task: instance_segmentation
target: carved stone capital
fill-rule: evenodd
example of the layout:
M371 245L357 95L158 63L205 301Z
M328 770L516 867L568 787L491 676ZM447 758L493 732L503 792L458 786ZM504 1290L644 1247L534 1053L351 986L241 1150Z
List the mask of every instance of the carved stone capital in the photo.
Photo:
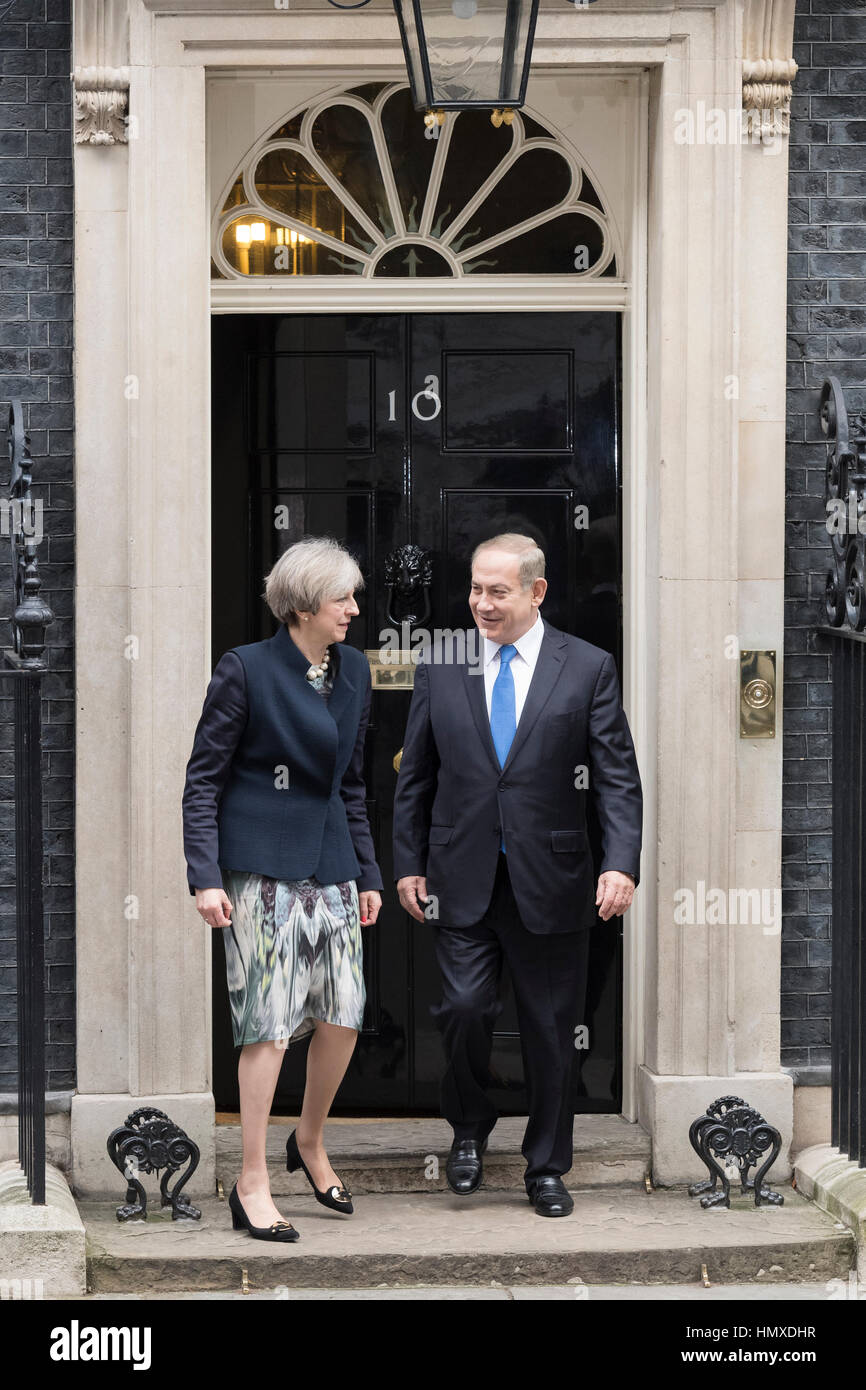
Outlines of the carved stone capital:
M742 65L744 129L748 136L768 143L790 132L791 84L797 72L797 65L792 56L794 17L796 0L745 0L743 20L743 61Z
M76 143L107 144L127 142L127 124L129 80L129 68L90 67L73 69L75 111L75 127L74 138Z
M126 0L76 0L73 13L73 90L74 94L75 142L107 145L126 142L129 83L128 50L128 14Z

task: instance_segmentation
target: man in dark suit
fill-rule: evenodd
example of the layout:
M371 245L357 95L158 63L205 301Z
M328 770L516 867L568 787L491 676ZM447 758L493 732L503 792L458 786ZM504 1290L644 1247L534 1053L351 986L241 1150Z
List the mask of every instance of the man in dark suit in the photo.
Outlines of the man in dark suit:
M564 1217L574 1209L562 1179L573 1163L573 1111L570 1089L575 1034L584 1006L589 938L595 910L604 921L627 911L639 879L643 796L633 744L620 699L615 663L608 652L544 624L539 611L546 589L543 553L532 538L509 533L485 542L472 554L470 608L480 635L472 652L455 662L447 640L436 641L417 665L394 806L394 868L401 905L418 921L433 921L443 992L436 1014L448 1061L442 1085L442 1110L455 1132L446 1172L452 1191L467 1195L481 1184L483 1150L498 1116L486 1092L502 958L509 962L518 1015L530 1111L523 1144L526 1192L539 1214ZM593 868L585 820L588 794L593 797L602 833L602 862L593 902Z

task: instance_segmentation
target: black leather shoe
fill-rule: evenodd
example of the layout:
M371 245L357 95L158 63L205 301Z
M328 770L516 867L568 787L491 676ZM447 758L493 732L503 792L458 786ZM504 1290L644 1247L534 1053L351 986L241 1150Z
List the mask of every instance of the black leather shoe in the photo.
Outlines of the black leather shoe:
M449 1187L456 1195L469 1195L480 1186L483 1175L482 1155L487 1147L486 1138L480 1146L475 1139L454 1139L446 1163L446 1176Z
M352 1193L341 1186L333 1186L327 1191L319 1190L299 1153L295 1131L294 1130L287 1141L286 1150L287 1157L286 1162L287 1171L292 1172L301 1167L315 1193L316 1201L332 1210L347 1214L353 1214Z
M566 1216L573 1211L574 1203L561 1178L554 1176L545 1176L530 1181L527 1185L527 1194L537 1213L549 1217Z
M229 1196L228 1203L232 1216L232 1226L235 1230L246 1229L253 1238L264 1240L282 1242L295 1242L300 1238L299 1233L289 1222L283 1221L274 1222L268 1227L256 1227L252 1225L240 1200L236 1183Z

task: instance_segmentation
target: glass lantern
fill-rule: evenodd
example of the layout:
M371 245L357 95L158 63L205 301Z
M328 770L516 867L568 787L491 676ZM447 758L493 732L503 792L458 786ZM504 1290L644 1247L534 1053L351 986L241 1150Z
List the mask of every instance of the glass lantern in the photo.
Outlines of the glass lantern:
M445 112L479 108L490 108L494 124L510 123L511 113L524 104L539 0L394 0L415 109L426 111L428 124L435 118L441 124Z

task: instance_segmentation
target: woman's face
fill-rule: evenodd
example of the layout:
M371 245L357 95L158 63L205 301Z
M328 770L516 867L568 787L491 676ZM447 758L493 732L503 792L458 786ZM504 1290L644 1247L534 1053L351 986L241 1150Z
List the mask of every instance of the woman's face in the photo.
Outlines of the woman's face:
M324 602L316 614L311 614L309 622L310 635L326 644L344 641L351 618L359 614L359 608L355 601L353 591L340 597Z

